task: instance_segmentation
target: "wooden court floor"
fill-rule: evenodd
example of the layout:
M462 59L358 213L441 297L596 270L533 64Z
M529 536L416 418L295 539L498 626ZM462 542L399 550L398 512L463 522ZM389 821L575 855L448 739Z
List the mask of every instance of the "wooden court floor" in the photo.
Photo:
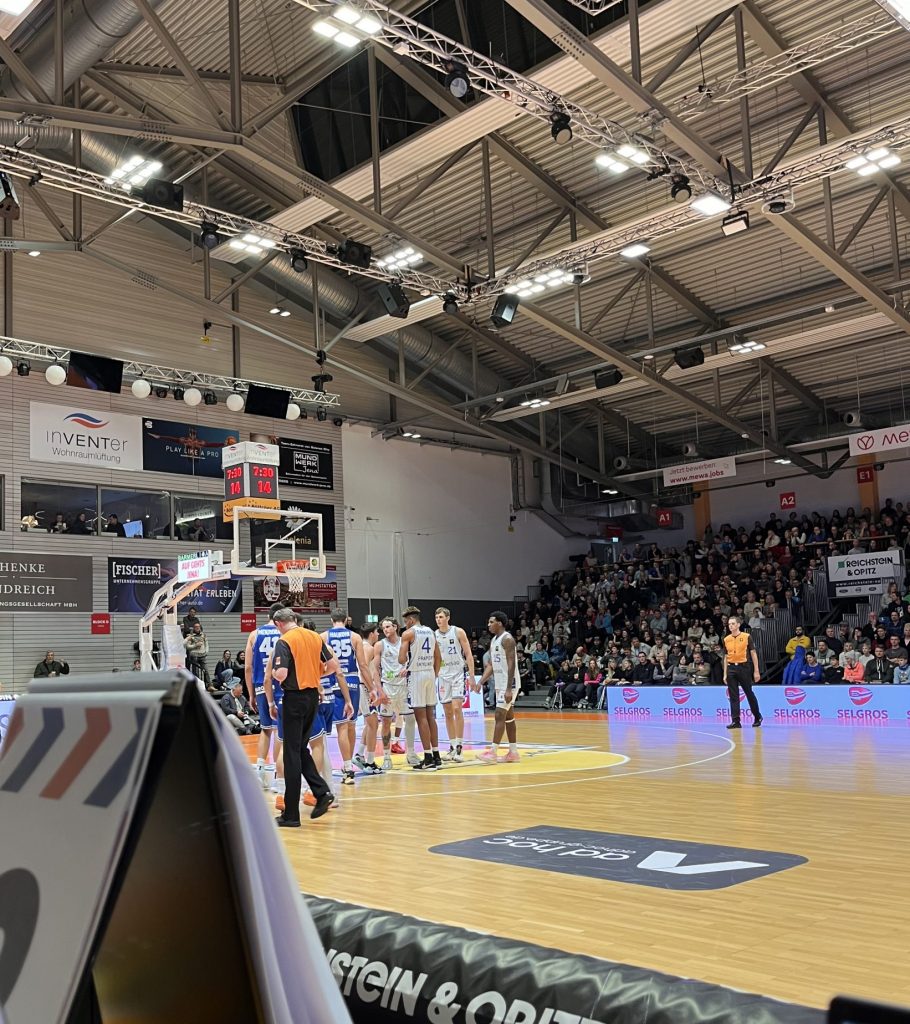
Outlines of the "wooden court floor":
M397 757L395 771L340 788L343 804L318 822L279 832L303 891L716 983L810 1005L823 1006L837 992L910 1004L910 728L770 726L729 733L720 724L610 724L604 715L527 713L519 716L519 742L526 745L520 765L466 765L433 774L412 772ZM438 844L541 825L557 826L796 854L809 859L806 864L722 890L682 892L429 853ZM480 722L471 738L480 743Z

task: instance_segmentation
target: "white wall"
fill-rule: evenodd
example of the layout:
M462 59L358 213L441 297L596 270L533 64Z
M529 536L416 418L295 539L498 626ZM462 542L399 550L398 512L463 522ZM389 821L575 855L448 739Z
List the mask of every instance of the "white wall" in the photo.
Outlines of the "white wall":
M525 593L538 577L568 564L569 555L587 550L587 540L566 540L528 512L518 512L513 532L508 532L511 497L510 464L508 458L372 438L367 428L347 427L342 431L348 592L351 597L389 597L392 593L392 535L400 531L405 537L407 583L410 595L458 600L506 600Z

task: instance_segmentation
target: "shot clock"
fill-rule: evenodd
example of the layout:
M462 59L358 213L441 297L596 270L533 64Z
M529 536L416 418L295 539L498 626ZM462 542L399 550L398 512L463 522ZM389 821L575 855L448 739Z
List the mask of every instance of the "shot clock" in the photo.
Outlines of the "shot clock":
M279 454L278 446L254 442L244 442L223 448L222 463L224 474L224 498L223 513L225 520L230 520L233 506L252 506L264 508L280 508L278 492L278 476Z

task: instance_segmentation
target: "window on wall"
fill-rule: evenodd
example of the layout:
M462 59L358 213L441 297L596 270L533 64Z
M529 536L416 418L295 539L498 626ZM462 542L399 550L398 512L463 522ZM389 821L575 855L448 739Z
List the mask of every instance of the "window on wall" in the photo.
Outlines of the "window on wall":
M101 488L100 533L135 538L169 539L171 535L171 505L169 491L142 491Z
M19 529L23 532L86 535L96 532L98 489L94 486L84 486L23 480L21 486L21 505Z
M215 540L228 540L233 538L232 524L223 522L221 497L202 495L174 495L175 525L175 539L194 542L205 543Z

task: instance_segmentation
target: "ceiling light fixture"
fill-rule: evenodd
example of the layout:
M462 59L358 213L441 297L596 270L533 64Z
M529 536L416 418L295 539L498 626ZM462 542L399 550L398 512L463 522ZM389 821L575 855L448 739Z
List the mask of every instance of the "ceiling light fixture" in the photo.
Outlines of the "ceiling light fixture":
M214 406L218 404L218 399L213 390L206 390L202 396L203 403L207 406Z
M726 236L730 236L748 230L750 225L748 210L739 210L725 216L722 222L722 233Z
M785 458L778 458L774 460L775 464L784 465L790 465L792 460Z
M227 408L233 412L239 412L243 410L245 402L243 395L236 391L235 391L227 396L225 403Z
M635 164L641 166L646 165L651 159L648 153L633 145L627 143L618 147L617 152L618 156Z
M457 298L454 293L448 292L442 298L442 308L445 313L449 315L457 315L459 311L459 306L457 300Z
M60 386L66 381L67 371L59 363L55 362L47 367L45 371L45 377L48 383L53 386Z
M131 389L132 395L138 399L145 399L150 395L152 388L149 382L144 378L138 378L131 383Z
M390 271L395 271L403 269L410 266L414 266L424 261L424 257L422 253L414 250L413 247L407 246L396 250L391 254L383 258L376 261L377 267Z
M288 254L291 267L296 273L304 273L308 268L308 261L306 253L300 249L291 249Z
M691 208L703 216L708 217L715 216L726 211L730 208L730 204L723 197L716 193L712 192L705 192L692 199L690 203Z
M601 493L607 495L616 496L619 492L615 489L602 489Z
M134 186L143 185L148 179L162 170L163 166L161 162L138 155L133 155L116 166L104 180L107 185L117 185L126 192L130 192Z
M30 362L26 360L20 360L16 366L17 374L24 377L29 375L31 367Z
M855 171L859 176L864 177L875 173L881 170L886 170L901 164L901 157L884 146L880 146L856 155L846 162L846 168Z
M30 250L32 251L28 251L27 255L31 257L38 257L42 254L40 250Z
M643 242L636 242L620 250L620 255L625 258L630 259L636 259L650 252L650 247Z
M728 346L728 351L732 354L745 354L751 352L763 350L766 346L762 343L750 340L746 340L740 339L738 335L736 341Z
M595 158L596 165L609 171L614 174L620 174L630 169L629 165L621 160L610 152L604 152L599 154Z
M879 5L891 14L905 29L910 30L910 0L878 0Z
M445 61L444 66L445 72L444 83L454 97L461 100L467 98L471 88L467 68L462 64L455 61Z
M220 244L221 240L218 234L217 225L211 222L203 221L200 227L199 241L202 248L208 250L213 250Z

